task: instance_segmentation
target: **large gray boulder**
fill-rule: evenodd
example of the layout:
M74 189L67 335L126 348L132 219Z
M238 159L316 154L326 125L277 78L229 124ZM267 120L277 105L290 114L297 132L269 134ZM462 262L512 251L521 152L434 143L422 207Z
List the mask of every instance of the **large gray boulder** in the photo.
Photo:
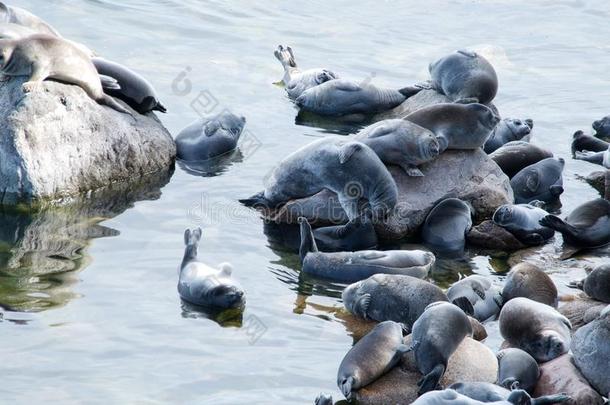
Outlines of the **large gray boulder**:
M0 119L3 124L0 128L0 204L7 204L57 201L66 197L107 186L112 183L136 178L143 175L165 170L173 164L176 152L174 141L169 133L152 113L145 116L134 112L134 117L119 113L92 100L80 87L45 80L41 89L35 92L24 94L21 87L26 78L19 77L0 83Z

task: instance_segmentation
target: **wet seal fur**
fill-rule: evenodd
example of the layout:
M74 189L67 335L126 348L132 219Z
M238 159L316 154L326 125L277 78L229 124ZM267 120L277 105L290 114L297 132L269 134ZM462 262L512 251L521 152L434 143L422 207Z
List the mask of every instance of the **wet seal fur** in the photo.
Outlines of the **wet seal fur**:
M525 168L538 162L544 159L554 157L551 152L536 145L523 141L514 141L506 144L499 148L490 155L490 158L495 161L504 173L510 178L514 177L518 173Z
M553 281L542 269L535 265L527 262L522 262L512 267L505 282L502 292L502 296L505 302L518 297L524 297L556 308L558 305L558 291Z
M460 404L468 405L483 404L510 405L536 405L561 403L569 400L571 398L564 394L556 394L544 396L536 398L531 398L530 394L526 391L521 389L509 390L500 386L486 382L459 382L451 385L448 389L453 390L462 395L470 399L475 402L460 402ZM454 404L452 401L447 404Z
M472 226L473 209L469 204L461 200L454 198L448 198L439 202L428 214L422 228L422 242L429 247L437 254L450 257L463 256L466 242L466 237Z
M517 348L507 348L498 352L497 355L499 365L498 378L498 383L508 390L518 389L522 389L532 394L540 376L540 370L536 361L529 353Z
M499 288L493 285L489 279L483 276L477 275L471 275L453 284L447 291L447 296L449 301L463 309L466 313L471 314L476 319L481 322L496 316L499 312L503 303L503 299Z
M515 175L511 180L511 186L513 190L516 204L528 203L537 200L547 203L555 202L564 191L562 174L566 161L562 158L547 158L525 168Z
M540 225L539 220L550 214L533 202L529 204L506 204L499 207L495 212L493 216L493 222L510 232L514 236L521 242L527 245L534 246L543 244L554 236L554 230L550 228Z
M589 151L594 152L604 152L610 147L610 143L607 142L593 136L585 134L581 129L573 134L573 140L571 146L572 154L574 158L577 152Z
M521 120L522 119L505 118L498 123L484 146L484 151L489 154L493 152L508 142L524 140L529 141L529 136L533 128L533 120L529 119Z
M602 264L593 269L584 279L578 282L569 284L572 287L582 289L589 297L605 303L610 304L610 264Z
M378 239L372 221L367 212L351 220L345 225L330 226L317 228L313 230L316 245L320 251L327 252L357 251L362 250L375 249L378 243Z

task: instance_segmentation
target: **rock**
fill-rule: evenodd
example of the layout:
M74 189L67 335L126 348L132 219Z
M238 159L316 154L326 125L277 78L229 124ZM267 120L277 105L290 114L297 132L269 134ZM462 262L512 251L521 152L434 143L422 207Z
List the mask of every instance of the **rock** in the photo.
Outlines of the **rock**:
M19 77L0 83L0 117L3 124L0 130L0 204L8 204L42 202L57 202L61 199L111 184L168 169L174 162L176 151L173 139L154 114L141 115L134 112L134 117L119 113L92 100L80 87L45 80L41 89L35 92L24 94L20 86L27 78Z
M467 236L467 242L485 249L499 250L504 251L515 251L527 247L519 241L515 236L505 229L497 225L492 220L486 220L471 229Z
M574 333L581 327L595 319L608 304L594 300L587 296L582 292L574 297L573 300L567 302L559 307L558 311L569 319L572 325L572 333Z
M565 393L572 398L562 404L571 405L600 405L604 404L604 400L590 385L573 363L572 357L569 353L545 363L539 365L541 373L537 384L533 393L533 397L537 397L561 393Z
M597 171L592 173L585 177L585 180L594 188L600 193L601 197L608 199L610 199L610 170L606 170L604 171Z
M499 205L513 203L513 193L508 179L495 163L481 150L460 151L452 150L444 153L435 160L420 166L424 177L408 177L401 168L390 166L389 169L398 186L398 204L388 219L382 223L375 224L379 238L388 239L398 239L415 234L429 212L439 200L450 197L455 197L471 203L479 220L489 218ZM346 217L335 194L329 191L322 191L314 196L289 202L278 210L265 212L267 219L280 223L297 223L298 216L303 216L316 226L346 222Z

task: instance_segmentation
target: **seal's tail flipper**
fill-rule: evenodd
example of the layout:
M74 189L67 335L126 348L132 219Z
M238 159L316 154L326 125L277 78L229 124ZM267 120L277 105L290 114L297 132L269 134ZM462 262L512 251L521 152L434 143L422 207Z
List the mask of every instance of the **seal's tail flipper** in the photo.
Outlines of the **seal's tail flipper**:
M254 195L249 198L237 200L241 203L247 207L260 208L270 208L270 206L269 202L264 196L264 192L261 192Z
M452 303L462 309L467 315L472 316L474 315L474 308L472 304L467 298L462 296L463 297L458 297L453 300Z
M574 227L568 224L555 215L547 215L541 219L540 218L539 224L546 227L553 229L563 234L567 234L573 236L577 234L578 230Z
M119 90L122 88L121 87L117 80L112 77L105 75L99 74L100 81L102 85L103 90Z
M156 106L153 109L153 110L158 111L162 113L166 113L167 111L166 107L160 102L158 102Z
M301 243L299 253L302 261L309 252L318 252L318 250L313 233L311 226L307 220L307 219L303 217L299 217L298 220L300 227Z
M99 104L105 105L121 113L129 115L133 118L135 119L135 118L131 112L122 106L110 96L103 94L100 98L96 100Z
M297 67L292 50L289 46L285 47L280 44L276 50L275 50L274 54L277 59L281 62L285 69L291 68L295 68Z

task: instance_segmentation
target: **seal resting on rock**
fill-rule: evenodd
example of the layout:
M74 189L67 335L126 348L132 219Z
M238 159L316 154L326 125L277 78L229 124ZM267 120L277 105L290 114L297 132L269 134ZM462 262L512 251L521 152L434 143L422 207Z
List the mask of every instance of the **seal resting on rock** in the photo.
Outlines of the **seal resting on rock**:
M506 144L490 154L490 158L495 161L504 173L510 178L514 177L518 173L525 168L534 164L544 159L554 157L551 152L536 145L523 141L514 141Z
M591 135L587 135L581 130L575 132L573 136L573 140L571 145L572 155L575 156L577 152L587 151L598 152L604 152L610 147L610 143L604 141Z
M482 322L498 314L502 305L502 296L499 289L491 283L489 279L483 276L477 275L471 275L453 284L447 291L447 296L449 301L463 309L465 312L473 315L475 319Z
M574 159L581 160L596 164L603 166L607 169L610 169L610 147L604 151L596 152L587 150L579 151L574 152Z
M466 236L472 226L472 221L473 211L470 205L456 198L447 198L436 204L427 216L422 228L422 242L429 247L437 254L449 257L454 257L463 255L466 241Z
M377 247L378 239L373 224L369 215L366 213L353 219L344 225L321 227L313 230L316 245L320 251L327 252L358 251L361 250L374 249Z
M542 244L554 236L554 230L550 228L540 225L539 221L550 213L531 203L529 204L506 204L499 207L495 212L493 216L493 222L498 225L506 229L512 234L521 242L527 245L534 246Z
M537 200L549 203L556 201L564 191L562 174L566 161L562 158L547 158L525 168L515 175L511 180L511 187L513 188L516 204L527 203Z
M510 391L508 389L486 382L473 382L461 383L461 382L450 385L449 389L453 390L477 402L455 402L455 404L473 405L476 404L503 404L526 405L554 404L564 402L570 399L566 394L557 394L536 398L531 398L528 392L521 389L517 389ZM454 404L454 402L449 402L446 404Z
M315 405L333 405L333 399L331 395L329 394L324 393L320 393L316 398L314 404Z
M498 376L498 384L507 389L525 389L528 393L532 393L538 381L540 374L539 366L535 359L525 351L517 348L507 348L498 352L497 355L499 367Z
M502 291L502 296L505 302L518 297L524 297L556 308L558 304L558 291L552 279L539 267L530 263L524 262L512 267L509 273Z
M582 289L589 297L602 302L610 304L610 264L602 264L594 269L582 280L578 282L570 284L570 286Z
M521 120L522 119L505 118L497 124L484 146L484 151L489 154L492 153L508 142L519 141L529 136L533 127L533 120L529 119Z

